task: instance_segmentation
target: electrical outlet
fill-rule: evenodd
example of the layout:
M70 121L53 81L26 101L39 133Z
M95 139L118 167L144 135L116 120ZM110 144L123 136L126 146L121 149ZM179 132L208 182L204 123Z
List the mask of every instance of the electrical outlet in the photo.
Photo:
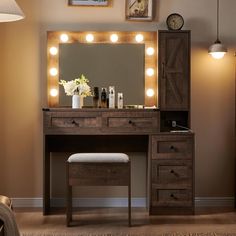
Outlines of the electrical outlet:
M177 126L177 122L176 121L172 121L172 127L176 127Z

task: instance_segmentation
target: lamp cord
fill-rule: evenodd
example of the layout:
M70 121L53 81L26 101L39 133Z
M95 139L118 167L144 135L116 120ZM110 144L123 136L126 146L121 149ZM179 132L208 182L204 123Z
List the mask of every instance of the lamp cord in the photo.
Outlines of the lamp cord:
M217 42L220 42L219 37L219 0L217 0Z

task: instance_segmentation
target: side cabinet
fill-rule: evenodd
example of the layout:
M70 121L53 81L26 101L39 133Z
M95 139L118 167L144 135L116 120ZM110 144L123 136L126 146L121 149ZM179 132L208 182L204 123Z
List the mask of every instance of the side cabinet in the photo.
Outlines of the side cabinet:
M159 107L161 111L188 111L190 108L190 53L191 49L190 40L190 31L180 31L176 32L170 31L159 31L158 41L159 65L159 80L158 84L159 90Z
M150 214L193 214L194 212L194 134L189 133L187 134L172 134L154 135L152 136L151 165L151 187L150 194L151 198L150 209Z

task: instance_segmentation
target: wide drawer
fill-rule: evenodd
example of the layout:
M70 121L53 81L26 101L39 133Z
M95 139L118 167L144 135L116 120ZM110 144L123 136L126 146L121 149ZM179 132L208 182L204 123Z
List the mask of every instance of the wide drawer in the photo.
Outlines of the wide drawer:
M137 133L155 133L159 131L159 113L157 112L145 112L139 111L141 112L118 112L111 114L108 113L104 115L106 118L106 126L105 128L115 132L124 133L132 132Z
M167 188L192 189L193 172L192 167L192 161L182 160L184 161L168 160L152 160L152 182L156 187L161 188Z
M152 136L152 159L192 159L193 155L193 136L180 134L181 135L159 135L161 136L156 135Z
M192 196L192 192L191 190L181 189L158 189L154 186L152 186L152 206L169 207L191 207L193 204Z

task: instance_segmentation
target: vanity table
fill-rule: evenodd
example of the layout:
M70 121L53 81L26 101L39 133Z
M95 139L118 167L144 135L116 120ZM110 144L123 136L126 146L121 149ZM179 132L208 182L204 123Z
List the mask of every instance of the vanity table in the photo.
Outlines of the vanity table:
M44 215L50 214L50 152L145 152L147 156L147 204L150 214L194 214L194 134L188 130L184 130L173 126L173 122L183 127L190 127L190 31L159 31L158 40L158 105L156 93L153 97L145 97L145 106L159 105L159 109L116 109L88 108L76 109L57 107L58 99L49 95L49 108L43 108L44 140L44 152L43 211ZM145 91L152 86L157 92L157 80L155 75L157 60L157 54L153 57L145 56L145 70L150 66L154 68L154 74L145 75ZM146 37L145 47L146 49L152 45L156 51L155 43L157 38L154 32L142 34ZM59 33L49 32L48 43L50 47L58 43ZM58 59L48 55L48 62L49 68L58 64ZM52 79L49 74L49 90L55 86L55 75ZM71 38L81 40L83 34L78 36L74 33L70 33ZM131 41L134 34L129 32L127 38ZM106 34L97 33L97 37L105 38ZM127 34L123 33L122 38Z

